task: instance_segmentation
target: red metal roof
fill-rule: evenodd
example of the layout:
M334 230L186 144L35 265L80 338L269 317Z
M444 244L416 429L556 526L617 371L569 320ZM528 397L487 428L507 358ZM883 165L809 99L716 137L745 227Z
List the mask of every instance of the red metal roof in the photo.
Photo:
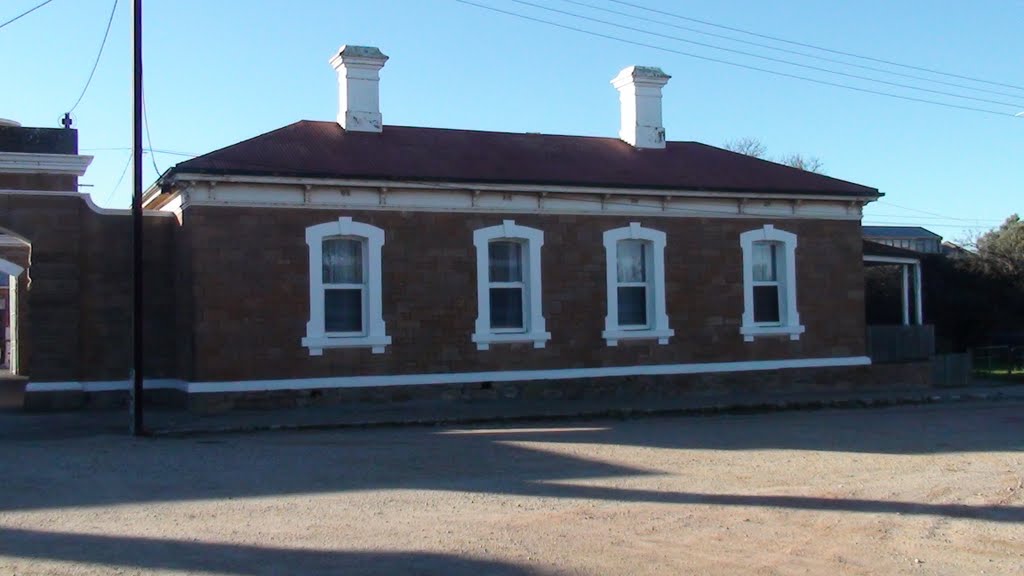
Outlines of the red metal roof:
M176 165L170 173L232 174L401 181L434 181L607 187L860 196L877 196L876 189L762 160L695 142L668 142L665 149L637 149L616 138L549 135L392 126L385 126L381 133L347 132L335 122L301 121Z

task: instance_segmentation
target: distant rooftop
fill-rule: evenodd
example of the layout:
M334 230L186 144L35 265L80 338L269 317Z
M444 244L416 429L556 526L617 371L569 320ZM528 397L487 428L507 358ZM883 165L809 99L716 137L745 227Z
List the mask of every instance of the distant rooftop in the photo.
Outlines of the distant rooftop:
M912 226L862 226L862 235L867 238L917 239L918 238L929 238L942 239L941 235L932 232L922 227Z

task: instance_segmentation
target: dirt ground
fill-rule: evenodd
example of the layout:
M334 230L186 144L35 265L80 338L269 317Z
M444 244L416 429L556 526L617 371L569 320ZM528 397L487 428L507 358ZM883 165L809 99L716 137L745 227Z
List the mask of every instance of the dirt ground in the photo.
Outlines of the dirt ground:
M0 575L13 574L423 574L480 576L499 574L1024 574L1024 404L1004 402L863 410L588 421L508 427L440 427L267 433L136 440L118 435L0 438Z

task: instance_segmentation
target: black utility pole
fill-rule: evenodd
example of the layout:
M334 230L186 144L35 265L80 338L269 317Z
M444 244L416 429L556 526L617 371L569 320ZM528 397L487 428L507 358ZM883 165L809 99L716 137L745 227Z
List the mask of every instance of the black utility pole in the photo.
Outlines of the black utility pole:
M143 423L143 379L144 375L143 364L143 241L142 191L143 141L143 73L142 50L142 0L133 0L133 51L134 55L133 78L133 141L132 145L133 181L132 215L133 237L133 305L132 328L132 385L130 390L131 434L135 436L144 435L145 431Z

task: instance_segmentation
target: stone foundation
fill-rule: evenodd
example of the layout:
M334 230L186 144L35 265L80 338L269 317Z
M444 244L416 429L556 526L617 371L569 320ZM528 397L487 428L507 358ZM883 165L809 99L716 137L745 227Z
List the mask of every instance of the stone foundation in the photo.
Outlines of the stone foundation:
M745 396L828 393L835 392L922 389L931 388L931 368L928 362L836 368L816 368L661 376L642 376L489 383L306 389L252 392L188 393L172 389L146 390L147 407L183 408L200 413L219 413L234 410L263 410L348 404L365 405L369 409L410 405L467 403L483 405L559 403L564 410L574 401L588 406L605 405L610 409L629 404L663 401L679 404L688 399L719 398L742 406ZM37 411L88 409L127 409L128 395L125 391L86 392L78 391L32 392L25 395L25 409Z
M604 402L612 409L620 404L663 400L667 401L715 397L730 398L742 405L744 395L765 394L786 394L867 390L922 388L931 387L929 363L908 364L838 368L796 369L756 372L715 373L671 376L645 376L464 384L292 390L254 392L189 394L187 399L189 410L205 413L223 412L235 409L268 409L341 404L360 404L378 406L435 402L448 403L534 403L547 401L564 403L576 401L589 403Z
M112 410L119 409L128 410L129 392L120 391L85 392L81 391L58 391L56 392L29 392L24 395L24 407L25 411L42 412L81 410ZM181 391L170 389L145 390L144 398L147 407L174 408L182 409L188 406L187 394Z

